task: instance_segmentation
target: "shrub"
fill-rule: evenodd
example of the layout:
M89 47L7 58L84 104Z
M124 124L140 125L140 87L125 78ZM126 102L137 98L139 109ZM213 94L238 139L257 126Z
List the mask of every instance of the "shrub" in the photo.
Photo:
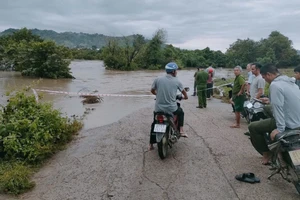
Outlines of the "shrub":
M0 165L0 191L6 193L15 194L19 194L28 190L29 190L35 186L35 183L30 181L30 177L32 173L32 170L28 167L19 162L12 163L5 162Z
M71 137L82 128L82 122L71 118L61 116L61 112L55 109L50 103L37 103L34 95L26 95L23 91L19 91L10 97L7 105L0 110L0 165L7 162L0 172L0 190L9 193L18 194L35 186L29 180L31 173L31 166L38 166L40 163L60 149L73 138Z

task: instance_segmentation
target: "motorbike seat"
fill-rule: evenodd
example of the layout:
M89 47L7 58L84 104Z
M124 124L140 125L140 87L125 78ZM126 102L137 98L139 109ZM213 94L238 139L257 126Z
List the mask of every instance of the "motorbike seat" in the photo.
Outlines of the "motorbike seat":
M164 116L174 118L174 114L173 113L159 112L154 112L154 115L166 115Z
M300 135L300 130L287 130L283 132L276 135L275 137L275 141L279 141L280 140L291 136Z

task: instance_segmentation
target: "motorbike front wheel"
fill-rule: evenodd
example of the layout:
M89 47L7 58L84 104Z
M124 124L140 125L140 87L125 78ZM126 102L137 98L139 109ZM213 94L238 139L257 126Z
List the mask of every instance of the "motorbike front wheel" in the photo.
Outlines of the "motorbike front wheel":
M249 116L249 112L246 110L248 109L244 109L243 113L245 114L243 114L248 124L250 124L251 121Z
M168 128L166 132L160 142L157 143L159 157L162 159L165 159L167 156L168 149L169 139L169 129L171 128Z

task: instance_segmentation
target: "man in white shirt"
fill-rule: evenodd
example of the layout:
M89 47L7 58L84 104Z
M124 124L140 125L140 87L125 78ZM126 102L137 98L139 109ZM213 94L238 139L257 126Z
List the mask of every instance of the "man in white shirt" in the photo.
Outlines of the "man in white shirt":
M260 96L264 94L265 83L265 81L262 77L260 73L260 68L262 67L260 63L253 63L251 66L251 71L252 69L253 78L250 87L250 97L252 98L256 98L258 99L262 97Z
M250 88L254 75L252 73L252 68L251 70L252 63L249 63L246 68L247 68L248 73L247 88L247 94L251 93L250 92Z

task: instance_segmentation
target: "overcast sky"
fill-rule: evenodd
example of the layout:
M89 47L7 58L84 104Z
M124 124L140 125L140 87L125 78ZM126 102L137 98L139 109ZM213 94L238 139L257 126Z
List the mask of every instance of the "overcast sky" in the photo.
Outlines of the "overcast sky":
M244 39L249 38L257 40L261 38L266 38L273 30L277 30L290 38L293 42L295 48L300 50L300 24L300 0L183 0L0 0L0 31L10 28L20 28L25 27L30 28L47 29L59 32L70 31L75 32L96 33L113 36L120 36L134 34L138 33L150 38L158 28L162 28L166 30L168 34L168 42L181 48L192 49L202 49L208 46L212 49L225 51L230 45L239 38Z

